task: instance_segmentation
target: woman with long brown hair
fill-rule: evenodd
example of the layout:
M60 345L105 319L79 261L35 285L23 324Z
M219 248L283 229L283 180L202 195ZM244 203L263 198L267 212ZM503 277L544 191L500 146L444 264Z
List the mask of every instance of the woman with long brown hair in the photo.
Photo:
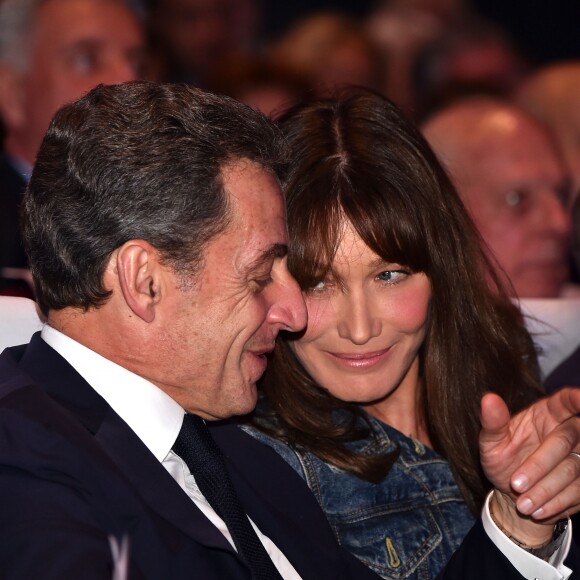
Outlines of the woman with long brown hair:
M534 348L517 309L510 303L480 246L480 240L446 174L415 127L389 101L371 92L356 89L339 97L298 105L279 119L291 147L291 162L283 184L287 203L290 243L289 267L303 290L309 314L308 328L299 335L288 334L280 338L261 386L263 397L249 431L277 450L306 480L325 511L341 543L384 578L434 578L463 539L492 486L481 468L478 441L481 397L488 391L499 393L513 413L540 397Z

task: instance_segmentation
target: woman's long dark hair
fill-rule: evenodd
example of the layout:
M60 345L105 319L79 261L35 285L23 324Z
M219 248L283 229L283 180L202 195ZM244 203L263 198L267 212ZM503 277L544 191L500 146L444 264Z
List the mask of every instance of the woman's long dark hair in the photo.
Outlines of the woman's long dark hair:
M432 296L427 335L421 350L421 388L418 400L432 446L448 460L466 500L473 512L478 512L489 485L480 467L478 442L480 400L485 391L500 393L513 413L536 399L541 392L538 385L535 352L518 310L509 301L482 248L482 243L455 190L422 135L390 101L374 93L356 89L333 99L318 100L296 106L278 120L291 146L291 160L283 185L287 201L290 242L289 267L304 291L312 287L330 267L340 240L341 224L346 218L370 249L386 261L405 265L415 272L424 272L431 282ZM315 383L292 353L289 343L295 336L282 335L260 386L267 402L255 419L257 425L296 446L312 451L324 460L375 482L384 476L393 458L354 454L345 443L364 434L353 427L362 413L355 404L342 402Z

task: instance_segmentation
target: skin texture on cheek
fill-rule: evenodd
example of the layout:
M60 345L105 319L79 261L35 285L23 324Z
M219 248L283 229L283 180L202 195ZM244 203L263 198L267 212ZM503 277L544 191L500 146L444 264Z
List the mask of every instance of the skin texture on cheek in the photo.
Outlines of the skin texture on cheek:
M184 289L171 271L167 271L167 307L159 323L164 335L164 354L158 358L165 384L159 385L189 411L210 419L217 419L250 412L255 405L257 396L255 383L266 369L266 353L273 349L276 336L281 328L293 329L294 321L291 315L272 316L271 311L286 312L300 295L296 284L285 292L288 275L285 261L280 253L286 251L287 237L283 199L276 179L259 165L248 161L224 169L224 186L229 195L231 220L224 231L206 245L202 266L193 283Z

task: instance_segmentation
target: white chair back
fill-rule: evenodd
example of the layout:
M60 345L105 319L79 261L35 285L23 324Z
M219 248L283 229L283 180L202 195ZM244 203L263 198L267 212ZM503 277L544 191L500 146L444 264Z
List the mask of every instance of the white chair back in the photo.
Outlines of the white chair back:
M556 298L554 299L520 299L519 304L525 318L525 323L535 342L540 347L539 362L543 378L547 377L553 370L580 346L580 298Z
M42 329L44 323L35 302L27 298L0 296L0 352L7 347L27 343L35 332Z

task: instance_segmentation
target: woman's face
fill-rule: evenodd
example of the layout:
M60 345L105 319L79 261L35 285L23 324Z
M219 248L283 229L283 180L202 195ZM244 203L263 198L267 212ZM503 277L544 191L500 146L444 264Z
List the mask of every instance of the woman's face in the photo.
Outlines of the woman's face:
M418 351L425 338L427 318L431 292L429 279L422 273L414 273L400 264L387 263L366 246L350 224L346 223L343 237L332 265L337 279L331 277L320 283L305 294L308 316L307 330L301 338L290 343L296 355L313 379L337 398L362 404L379 402L394 392L415 393L418 377Z

